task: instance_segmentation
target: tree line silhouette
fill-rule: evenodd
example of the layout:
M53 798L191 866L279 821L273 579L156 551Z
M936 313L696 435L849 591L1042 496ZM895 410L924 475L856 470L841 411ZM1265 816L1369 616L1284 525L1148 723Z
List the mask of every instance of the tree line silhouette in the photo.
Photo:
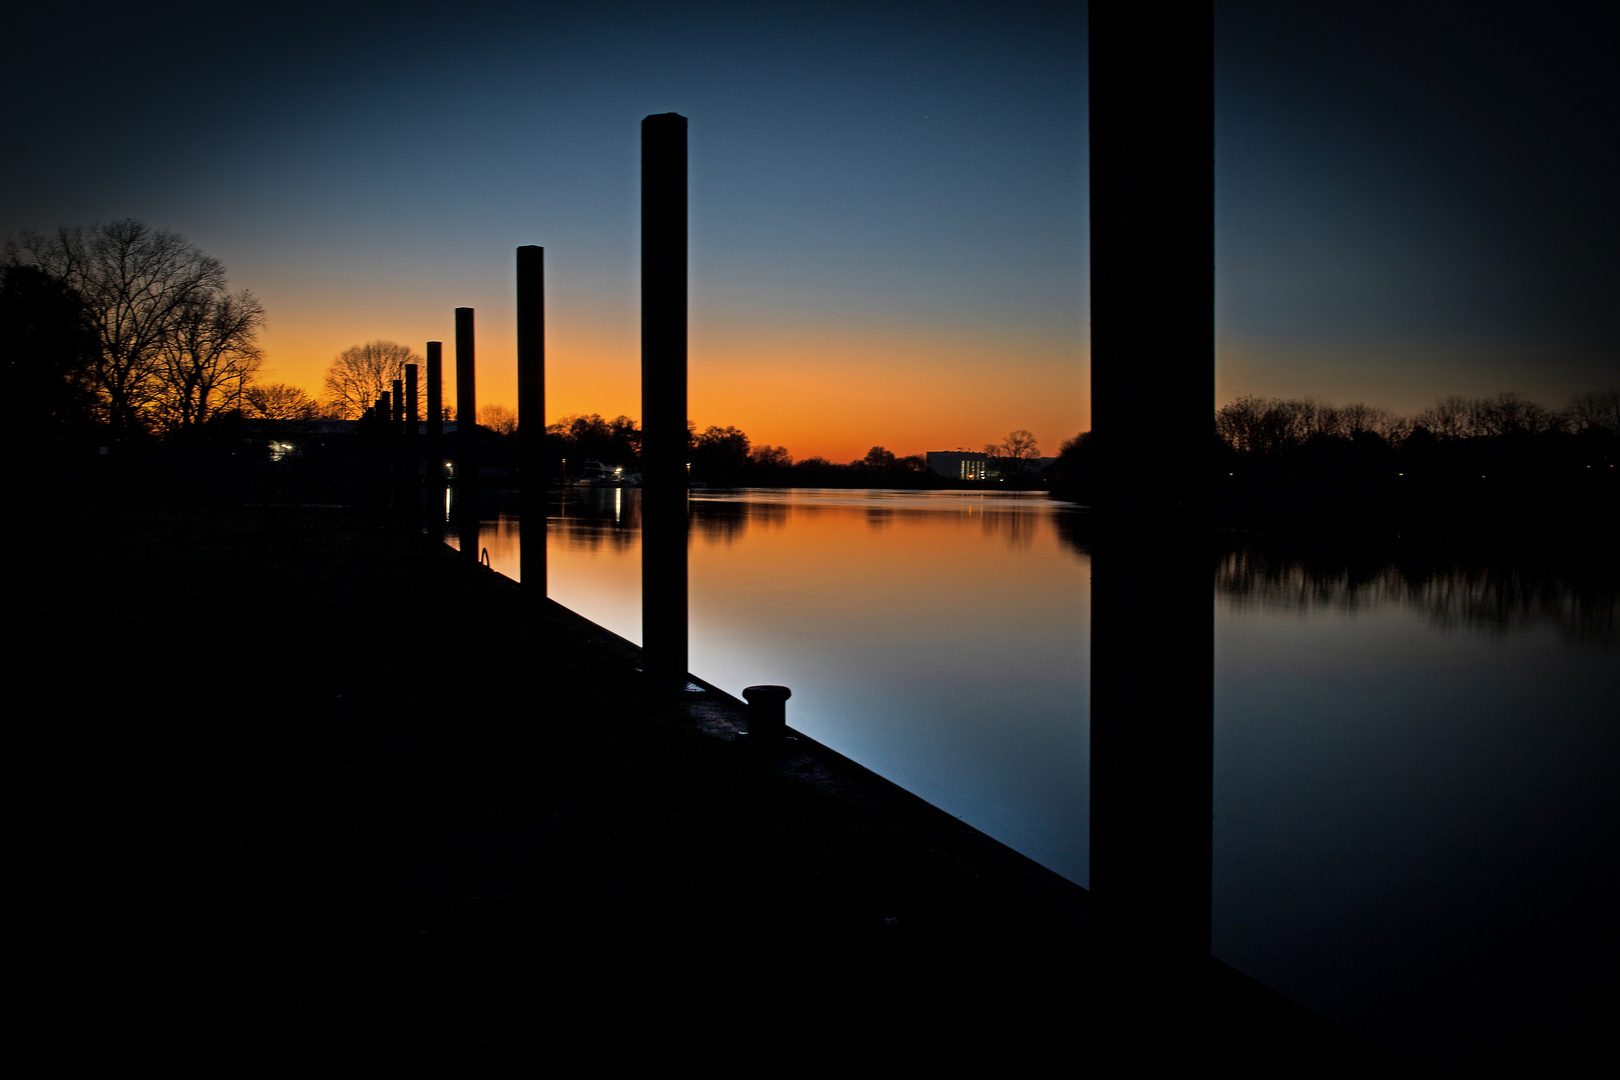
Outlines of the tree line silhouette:
M736 427L712 425L700 431L689 421L688 429L690 477L693 482L720 487L847 487L936 488L970 486L965 482L930 472L925 454L899 455L877 444L861 458L841 463L817 455L796 461L786 447L753 443L747 434ZM577 477L585 461L596 461L636 471L642 436L635 420L621 414L609 422L597 414L575 414L546 427L547 455L555 477ZM1006 443L985 445L985 451L1012 484L1037 479L1031 466L1038 456L1038 444L1030 432L1021 429L1010 433Z
M689 474L693 483L719 487L762 486L922 486L927 475L926 459L919 455L900 457L880 446L872 447L864 458L839 465L819 456L797 461L785 447L754 443L746 433L736 427L712 425L702 430L688 422ZM570 415L545 427L546 455L552 478L579 479L587 462L623 467L631 475L639 471L642 433L636 420L622 414L609 421L595 413ZM514 437L520 429L515 423L511 432ZM508 456L515 461L515 449Z
M293 385L258 381L265 360L257 341L267 313L250 291L229 291L224 265L177 233L126 219L88 227L60 227L52 235L26 230L7 238L0 264L0 342L12 391L12 460L28 463L21 481L27 495L82 493L91 485L174 486L175 493L207 494L235 486L257 465L239 453L251 432L244 420L296 421L358 418L401 377L406 363L426 363L408 347L382 340L352 346L333 358L319 399ZM479 417L498 431L515 431L515 415L499 406L488 406Z
M157 433L173 435L200 428L221 411L241 407L242 394L263 361L255 340L266 313L250 291L228 292L224 266L177 234L128 219L84 229L63 227L52 236L29 231L8 239L0 283L10 364L30 366L29 377L45 395L28 406L36 417L70 425L95 422L120 443Z
M1511 392L1476 398L1449 396L1409 418L1359 403L1338 406L1310 399L1241 397L1218 409L1213 418L1208 497L1216 524L1227 528L1365 534L1372 533L1485 531L1503 535L1583 529L1612 515L1617 492L1616 459L1620 457L1620 390L1578 393L1561 409L1552 409ZM1085 504L1095 482L1097 453L1091 432L1065 443L1050 476L1054 493Z
M102 458L122 464L163 444L181 463L197 466L202 433L227 415L240 415L263 358L256 339L266 312L250 291L229 291L224 265L175 233L127 219L88 228L64 227L49 235L28 230L8 238L0 268L0 342L15 391L12 437L16 459L31 463L22 484L55 491L89 473L111 468Z
M225 446L241 439L241 420L355 419L419 358L411 348L384 339L355 345L333 358L319 399L291 385L256 381L264 359L256 341L266 313L250 291L228 291L224 266L179 235L128 219L46 235L27 231L8 239L0 272L0 344L14 391L13 459L44 463L30 477L59 490L65 475L95 469L94 456L177 446L194 465L209 438ZM1446 396L1410 418L1359 402L1339 406L1307 398L1239 397L1213 416L1208 495L1216 524L1232 528L1373 530L1487 528L1503 531L1583 525L1600 519L1614 507L1620 440L1620 390L1579 393L1556 409L1509 392L1481 398ZM973 485L930 472L924 455L899 455L878 444L859 459L839 464L818 456L796 461L785 447L756 443L734 426L689 427L691 481L716 486L878 487L919 488ZM548 479L579 477L588 460L637 472L642 438L635 419L576 414L545 427ZM1005 486L1046 485L1058 496L1086 503L1096 474L1096 449L1090 432L1068 441L1053 464L1037 475L1038 449L1033 434L1021 429L983 450ZM476 419L494 444L491 462L515 465L519 418L505 406L487 405Z

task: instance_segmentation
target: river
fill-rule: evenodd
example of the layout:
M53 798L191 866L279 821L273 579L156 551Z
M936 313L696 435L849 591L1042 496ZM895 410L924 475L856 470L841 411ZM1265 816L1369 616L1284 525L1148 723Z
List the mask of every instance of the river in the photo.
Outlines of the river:
M1617 940L1611 908L1620 882L1620 640L1613 577L1488 558L1336 561L1232 546L1214 561L1211 600L1215 631L1213 953L1225 962L1402 1055L1446 1059L1505 1039L1528 1015L1544 1026L1592 1004L1593 987L1612 979ZM732 694L755 682L791 686L788 722L1081 885L1088 884L1088 683L1090 555L1073 530L1074 511L1039 494L760 489L692 494L690 670ZM550 596L634 642L640 640L638 492L598 488L555 497L547 526ZM497 571L518 577L519 521L504 516L486 523L480 539Z

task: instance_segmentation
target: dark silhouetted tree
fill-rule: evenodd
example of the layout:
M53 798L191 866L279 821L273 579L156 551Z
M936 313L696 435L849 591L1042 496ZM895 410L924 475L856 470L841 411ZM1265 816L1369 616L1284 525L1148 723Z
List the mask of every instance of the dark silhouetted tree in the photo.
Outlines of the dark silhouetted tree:
M1466 438L1476 433L1472 416L1473 411L1471 402L1466 398L1454 395L1436 401L1434 405L1420 412L1414 419L1415 424L1424 428L1440 440L1449 440Z
M36 436L48 430L81 425L94 419L94 371L98 350L98 337L88 309L75 289L38 266L11 264L0 268L0 350L4 353L13 414Z
M251 385L243 394L244 413L251 417L275 420L304 420L317 418L319 410L318 403L302 389L283 383Z
M715 484L734 485L743 482L750 463L750 441L745 433L734 427L711 426L695 436L690 452L691 474L693 479Z
M1004 460L1014 463L1018 470L1022 472L1039 457L1038 443L1033 433L1025 429L1011 431L1002 446Z
M861 465L869 469L887 471L894 468L897 458L894 453L881 446L873 446L861 461L855 464Z
M262 355L256 344L256 335L264 320L263 308L251 294L245 291L235 294L219 293L195 298L182 308L175 330L161 349L164 366L164 390L154 411L159 425L172 431L201 426L223 409L242 409L244 391L262 363Z
M755 465L767 470L778 470L790 468L794 463L791 455L785 447L765 445L761 445L752 449L750 455Z
M98 436L95 411L94 368L100 344L86 306L73 288L37 266L11 265L0 267L0 353L4 358L10 400L7 428L13 466L22 496L29 498L59 494L94 461Z
M1620 435L1620 390L1586 392L1574 395L1564 411L1566 428L1577 434Z
M1553 429L1556 415L1537 403L1523 398L1513 392L1506 392L1475 401L1472 406L1472 416L1475 433L1489 437L1523 434L1534 434Z
M332 414L351 419L358 418L385 393L391 393L393 380L405 380L405 364L415 363L425 373L425 361L407 346L385 340L376 340L347 348L335 357L324 379L324 405ZM418 379L418 415L423 416L425 388L424 380Z
M576 476L587 460L596 460L606 465L624 467L630 471L636 471L641 445L641 433L634 420L622 414L609 421L596 414L584 415L574 414L546 427L548 467L557 469L565 459L569 473Z
M518 428L518 418L516 412L504 405L490 404L478 408L478 424L501 435L514 435Z
M224 266L177 234L128 219L90 228L60 228L53 237L27 231L7 243L7 261L13 265L33 265L67 284L81 297L99 341L92 376L100 416L119 439L157 424L182 425L204 419L220 383L219 368L227 369L224 381L246 382L245 358L255 354L252 340L264 314L248 293L226 296Z
M1020 481L1027 475L1033 462L1039 458L1039 449L1034 435L1026 429L1018 429L1009 433L1006 440L999 444L985 444L984 453L995 462L1005 480Z
M1052 467L1051 490L1054 495L1076 502L1089 503L1095 489L1095 478L1096 458L1093 433L1088 431L1064 442Z

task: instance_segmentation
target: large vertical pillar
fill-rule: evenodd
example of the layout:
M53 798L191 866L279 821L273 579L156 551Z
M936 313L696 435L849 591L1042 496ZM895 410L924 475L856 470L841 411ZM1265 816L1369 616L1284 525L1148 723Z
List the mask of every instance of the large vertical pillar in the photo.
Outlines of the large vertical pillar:
M684 686L688 668L687 451L687 118L672 113L647 116L642 123L642 521L643 662L646 675L658 686L677 689Z
M426 461L425 493L428 520L435 522L441 541L445 516L445 478L444 471L442 342L430 341L426 343L427 384L426 391L426 407L427 411L424 454Z
M547 595L547 557L546 548L547 490L545 459L545 344L544 247L530 245L516 248L518 398L520 470L520 519L527 537L520 549L520 576L527 594L539 600Z
M479 556L478 474L474 337L474 308L455 308L455 355L457 386L457 410L455 492L460 549L463 559L477 564Z
M1208 548L1206 494L1214 408L1213 27L1209 9L1166 12L1127 0L1092 0L1089 17L1092 405L1100 478L1095 500L1091 653L1091 881L1099 956L1112 1003L1149 1011L1191 1009L1209 957L1213 603Z

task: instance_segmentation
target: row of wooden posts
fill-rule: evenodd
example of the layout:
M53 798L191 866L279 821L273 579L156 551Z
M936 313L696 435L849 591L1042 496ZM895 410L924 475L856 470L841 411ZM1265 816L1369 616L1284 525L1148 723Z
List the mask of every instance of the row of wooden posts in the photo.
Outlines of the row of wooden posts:
M688 678L687 473L687 119L677 113L647 116L642 123L642 513L643 671L660 686L683 689ZM410 363L377 402L368 423L387 436L369 441L376 458L373 475L389 478L379 500L395 507L426 507L441 520L445 501L442 342L426 343L426 424L417 417L417 366ZM457 431L453 483L459 550L469 563L480 560L474 308L455 308L455 352ZM530 245L516 250L518 412L540 432L545 414L545 341L544 248ZM519 439L519 511L523 521L546 521L546 474L543 437ZM543 599L547 592L546 548L543 531L520 548L520 578ZM426 460L425 478L416 463Z
M1089 15L1092 431L1112 484L1098 499L1092 519L1091 748L1091 881L1098 953L1121 1007L1141 1012L1148 1002L1197 995L1209 961L1212 767L1213 616L1207 562L1207 515L1199 488L1214 393L1213 134L1213 28L1210 14L1162 21L1154 9L1116 0L1094 0ZM687 483L685 471L687 387L687 121L665 113L642 122L642 576L645 673L662 685L681 686L687 678ZM517 252L519 411L539 431L544 417L543 251L526 246ZM462 552L478 558L475 486L472 311L457 309L458 414L465 419L457 475ZM524 439L522 452L524 518L545 521L542 439ZM523 546L522 580L545 595L545 543L540 533ZM428 345L430 415L436 415L437 345Z

